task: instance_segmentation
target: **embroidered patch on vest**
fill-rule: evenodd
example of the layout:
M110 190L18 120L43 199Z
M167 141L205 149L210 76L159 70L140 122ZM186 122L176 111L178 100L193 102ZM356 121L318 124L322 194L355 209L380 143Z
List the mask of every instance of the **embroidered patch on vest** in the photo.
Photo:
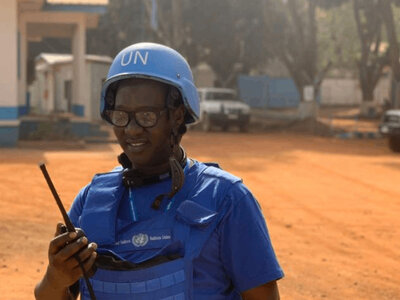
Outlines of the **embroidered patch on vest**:
M133 236L132 239L132 244L137 247L142 247L146 245L148 243L149 239L149 238L147 234L140 233L138 234Z
M138 250L153 249L162 248L171 242L172 238L170 229L157 229L153 230L131 231L122 235L118 241L113 245L121 251Z

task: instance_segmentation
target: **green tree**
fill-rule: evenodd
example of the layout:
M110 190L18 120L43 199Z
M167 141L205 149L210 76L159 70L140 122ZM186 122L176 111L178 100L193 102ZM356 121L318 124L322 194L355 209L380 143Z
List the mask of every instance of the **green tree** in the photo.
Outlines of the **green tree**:
M214 70L217 73L221 86L232 86L236 84L236 78L239 73L248 73L252 70L264 65L266 60L270 57L268 45L263 37L263 15L260 13L262 8L262 0L255 0L251 1L241 0L204 0L200 1L193 1L191 10L188 14L191 20L190 29L193 41L198 49L199 60L207 62Z
M263 17L260 12L262 7L262 0L247 1L243 0L199 0L195 1L181 0L171 0L167 1L158 1L159 5L158 16L160 26L154 32L160 41L177 49L185 55L193 66L200 62L207 62L217 74L219 84L223 86L235 86L236 78L239 73L247 73L252 69L261 65L268 57L268 51L264 42L262 30ZM149 16L151 11L151 3L147 1L146 8Z
M380 80L384 66L389 63L389 51L385 48L383 32L383 20L380 11L380 0L353 0L353 10L360 42L361 52L357 62L359 74L359 78L362 94L362 99L364 103L372 102L374 98L374 91L379 80Z
M318 95L321 83L331 65L331 61L329 59L324 66L320 67L318 63L319 62L318 31L317 15L318 7L324 11L340 5L345 1L337 0L271 0L264 3L264 17L266 21L267 35L273 54L285 65L292 77L303 101L303 88L310 85L314 87L314 95Z
M216 73L219 83L224 86L235 86L238 73L245 73L264 64L265 60L271 56L264 38L263 29L262 0L254 0L250 2L245 0L198 0L194 1L186 0L157 0L157 13L158 25L156 29L151 26L152 1L146 0L110 0L107 13L100 20L99 27L89 33L88 38L90 52L114 56L119 50L128 45L140 41L151 41L163 43L176 49L184 55L192 66L196 66L200 62L207 62Z
M319 56L319 67L326 65L330 60L332 63L332 68L333 68L356 74L357 69L356 60L360 52L360 46L358 40L358 35L354 17L352 3L349 1L328 10L321 11L317 16L317 20L319 28L318 34Z
M147 21L145 8L142 0L109 0L106 13L100 17L99 23L97 29L89 30L87 35L88 45L88 52L90 53L114 56L123 48L136 42L145 41L150 41L154 40L153 34L145 25Z
M381 14L386 30L389 46L390 64L392 71L396 89L395 90L395 99L394 106L397 107L399 106L400 92L400 52L397 32L396 23L397 20L395 19L394 6L400 6L400 0L380 0L380 10Z

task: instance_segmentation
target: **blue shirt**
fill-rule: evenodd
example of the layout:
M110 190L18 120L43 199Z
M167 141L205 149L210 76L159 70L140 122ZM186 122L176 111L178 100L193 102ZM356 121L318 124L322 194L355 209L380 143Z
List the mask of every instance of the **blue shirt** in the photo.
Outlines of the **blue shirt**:
M244 291L283 277L283 273L276 258L269 236L266 224L258 203L251 193L241 181L236 181L224 192L224 199L217 199L225 204L224 216L204 246L199 257L193 261L193 270L194 299L241 299L240 292ZM157 221L157 215L163 214L173 206L175 198L171 200L164 199L159 210L152 209L151 204L158 194L169 192L171 181L167 179L158 183L125 191L118 210L116 232L122 231L127 224L153 218ZM74 202L69 213L72 222L79 227L79 220L85 200L85 190L91 186L89 184L79 193ZM159 249L148 249L126 253L118 253L125 259L138 263ZM218 181L222 180L222 176L231 175L219 169L215 176L206 179L203 183L218 185ZM187 163L185 170L185 185L197 180L189 169L198 167L199 161L189 168ZM195 185L194 193L202 189L202 185Z

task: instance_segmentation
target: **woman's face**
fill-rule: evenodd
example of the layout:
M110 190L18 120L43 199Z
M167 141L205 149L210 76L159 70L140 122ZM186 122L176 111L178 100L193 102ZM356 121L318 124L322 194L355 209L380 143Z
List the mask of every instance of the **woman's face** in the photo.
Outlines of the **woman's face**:
M152 80L140 79L131 79L122 82L117 91L115 101L115 110L130 112L134 112L148 109L152 109L161 111L157 122L155 126L150 128L144 128L138 125L131 114L131 119L128 125L122 128L114 126L114 132L123 150L132 163L134 168L151 173L155 173L163 170L168 163L168 159L171 153L170 139L172 122L168 117L165 101L167 93L167 87L163 84Z

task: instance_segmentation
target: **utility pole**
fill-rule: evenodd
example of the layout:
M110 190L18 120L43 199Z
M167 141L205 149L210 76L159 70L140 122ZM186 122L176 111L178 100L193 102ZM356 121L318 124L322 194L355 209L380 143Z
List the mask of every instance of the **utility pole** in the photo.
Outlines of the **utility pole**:
M145 12L146 14L145 8L143 2L140 2L140 40L141 42L145 40L145 23L146 19Z
M183 44L184 36L183 24L182 15L183 0L171 0L171 5L172 5L171 9L172 13L171 19L172 29L172 35L171 39L172 47L179 49L182 44Z

